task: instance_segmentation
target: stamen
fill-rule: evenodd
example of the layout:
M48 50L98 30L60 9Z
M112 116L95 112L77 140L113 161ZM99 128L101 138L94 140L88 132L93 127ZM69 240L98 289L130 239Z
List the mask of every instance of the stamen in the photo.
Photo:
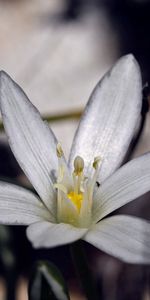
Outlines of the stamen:
M94 158L93 167L95 170L93 175L90 180L90 183L88 188L89 202L90 207L92 207L93 197L93 193L95 185L96 184L99 171L100 167L99 165L102 160L100 156L98 156Z
M101 158L102 157L98 156L94 158L93 167L95 170L97 169L99 164L101 160Z
M81 175L83 171L84 167L84 160L79 156L77 156L74 161L74 174L77 176Z
M65 193L66 195L67 193L67 189L63 184L59 183L56 183L52 186L55 186L53 187Z
M78 181L74 172L72 176L73 176L73 179L74 191L77 195L78 191Z
M57 183L58 183L62 182L64 175L65 170L64 169L63 165L59 164L58 174Z
M61 158L63 155L63 151L60 143L58 143L56 147L56 151L58 158Z

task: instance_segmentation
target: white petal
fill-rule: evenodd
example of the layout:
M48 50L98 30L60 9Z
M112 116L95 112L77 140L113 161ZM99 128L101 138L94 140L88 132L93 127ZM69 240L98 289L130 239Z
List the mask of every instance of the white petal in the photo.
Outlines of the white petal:
M0 223L4 224L23 225L27 225L44 219L47 220L52 220L52 218L47 208L42 204L41 200L37 197L31 192L21 187L6 183L0 182Z
M70 161L70 166L72 166L74 157L77 155L84 157L87 175L91 170L92 162L95 156L101 156L102 160L102 166L99 180L102 182L109 175L121 164L133 136L134 131L139 121L142 101L141 95L142 87L139 67L132 55L127 55L120 59L112 69L111 71L106 74L102 80L98 83L91 96L84 113L75 136L71 152Z
M95 196L94 194L93 214L92 218L95 223L116 209L120 207L142 195L150 190L150 153L144 155L129 162L119 169L112 175L107 179L102 184L99 189L98 188Z
M126 262L131 263L140 263L145 264L150 263L150 222L143 220L138 218L120 215L121 216L114 216L101 221L92 228L86 235L84 239L85 240L93 245L99 249Z
M53 214L55 210L55 201L51 201L54 197L55 192L52 184L52 180L56 181L55 179L55 175L58 165L56 153L56 139L52 132L46 123L43 122L37 109L32 104L22 90L5 72L1 71L0 74L0 84L1 88L0 93L0 106L5 129L13 152L20 165L38 193Z
M31 224L27 229L27 236L35 248L40 248L42 247L49 248L66 244L71 243L81 238L87 231L87 229L81 228L77 228L65 223L53 224L49 222L38 222L34 224Z

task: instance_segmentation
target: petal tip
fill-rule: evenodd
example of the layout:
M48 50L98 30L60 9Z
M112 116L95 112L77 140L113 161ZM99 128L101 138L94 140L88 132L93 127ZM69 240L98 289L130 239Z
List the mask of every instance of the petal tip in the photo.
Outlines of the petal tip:
M121 58L125 63L129 62L127 63L134 63L136 60L133 54L129 53L131 54L127 54L121 57Z
M126 55L121 58L120 59L120 60L123 64L125 67L129 68L133 69L131 68L136 68L137 72L138 70L140 74L140 68L138 63L136 59L133 54L128 54Z
M131 53L128 54L124 56L125 59L130 61L134 61L135 59L134 55Z
M0 79L1 81L10 79L10 76L3 70L1 70L0 73Z
M10 86L10 82L11 84L13 82L12 78L7 74L9 73L7 73L3 70L1 70L0 73L0 83L1 89L0 93L2 93L2 91L4 91L6 87Z
M119 59L119 60L114 68L112 68L112 73L115 72L121 73L120 74L125 81L127 78L128 82L130 78L131 81L133 85L134 84L136 89L140 96L141 99L142 83L142 79L140 67L138 62L134 56L133 54L127 54Z

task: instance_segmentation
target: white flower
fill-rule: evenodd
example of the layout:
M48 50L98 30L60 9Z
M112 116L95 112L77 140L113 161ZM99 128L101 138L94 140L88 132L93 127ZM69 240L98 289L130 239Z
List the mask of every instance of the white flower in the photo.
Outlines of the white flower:
M4 72L0 72L0 105L5 129L12 150L21 167L38 193L39 197L21 187L1 182L0 187L0 222L4 224L28 224L27 235L34 247L53 247L73 242L78 239L82 239L92 244L98 248L127 262L136 263L150 263L150 222L135 217L120 215L105 218L108 214L127 203L135 199L150 190L150 153L129 162L116 171L121 164L124 158L132 138L139 124L142 100L141 95L142 88L139 66L131 54L119 60L109 73L97 85L86 107L74 139L68 166L66 163L62 149L47 123L43 122L37 109L33 106L19 86Z

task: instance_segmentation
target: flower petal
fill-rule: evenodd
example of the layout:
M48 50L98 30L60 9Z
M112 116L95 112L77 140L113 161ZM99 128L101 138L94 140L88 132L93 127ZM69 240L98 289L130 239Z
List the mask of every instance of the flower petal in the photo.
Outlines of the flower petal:
M94 223L98 221L116 209L120 207L142 195L150 190L150 152L140 157L132 160L119 169L106 180L99 188L94 196L93 211L92 218Z
M35 248L40 248L42 247L49 248L66 244L71 243L81 238L87 231L87 229L83 228L77 228L65 223L53 224L49 222L36 222L38 223L31 224L27 229L27 236Z
M52 220L52 218L49 212L44 206L40 199L37 197L31 192L21 187L10 184L4 183L5 182L0 182L0 223L4 224L23 225L27 225L44 219L47 220Z
M55 211L55 201L53 201L55 192L53 188L53 181L55 181L55 173L58 167L58 163L56 153L56 139L53 133L45 122L43 122L37 109L32 104L22 90L5 72L1 71L0 74L0 106L5 129L13 152L20 165L38 193L52 213Z
M93 92L87 105L74 139L70 157L70 166L72 166L75 156L79 155L84 158L87 176L91 170L92 164L92 160L97 156L101 156L102 160L102 166L99 180L101 182L113 172L121 163L125 155L130 143L137 125L140 119L141 106L142 102L141 94L142 88L139 66L132 55L127 55L120 59L112 69L111 71L107 73L97 85Z
M126 262L131 263L140 263L145 264L150 263L150 222L137 218L133 217L120 215L121 216L114 216L101 221L97 224L88 232L84 238L85 240L93 245L99 249Z

